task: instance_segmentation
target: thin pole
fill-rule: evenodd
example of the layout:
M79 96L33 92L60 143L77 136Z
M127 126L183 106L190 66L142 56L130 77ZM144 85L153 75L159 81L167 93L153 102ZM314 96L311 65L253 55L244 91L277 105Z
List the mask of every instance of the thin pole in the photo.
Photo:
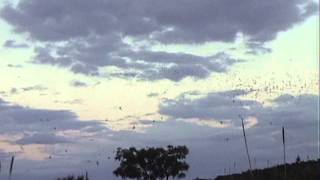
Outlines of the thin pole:
M14 156L12 156L10 165L9 176L9 180L11 180L11 177L13 169L14 160Z
M284 165L284 179L286 179L286 152L285 137L285 131L283 126L282 129L282 133L283 147L283 159L284 163L283 161Z
M252 177L253 180L254 178L252 171L252 167L249 153L247 142L245 130L244 125L243 118L240 116L242 124L243 133L246 150L246 152L249 164L250 169L250 173Z
M318 138L317 136L318 142L318 159L320 159L320 109L319 111L320 107L320 98L318 95L318 105L317 103L318 109L317 107L318 111L318 129L317 127L318 134ZM319 41L316 41L316 60L318 63L318 92L320 95L320 83L319 85L320 79L320 64L319 57L320 59L319 54ZM317 38L315 39L319 39L319 32L320 32L318 28L318 31L316 31L316 36ZM318 27L319 29L320 27L320 23L318 23Z

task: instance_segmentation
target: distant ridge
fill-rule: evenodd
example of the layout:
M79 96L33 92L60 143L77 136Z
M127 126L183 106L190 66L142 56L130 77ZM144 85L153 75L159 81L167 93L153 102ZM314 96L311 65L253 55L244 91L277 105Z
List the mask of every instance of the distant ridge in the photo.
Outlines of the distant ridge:
M291 164L287 164L286 169L286 180L320 180L320 159L316 160L312 160L303 162L296 162ZM254 180L285 180L284 175L284 166L282 165L272 167L263 169L257 169L252 171L254 175ZM214 179L216 180L250 180L251 176L249 171L247 171L240 174L235 174L223 176L219 176Z

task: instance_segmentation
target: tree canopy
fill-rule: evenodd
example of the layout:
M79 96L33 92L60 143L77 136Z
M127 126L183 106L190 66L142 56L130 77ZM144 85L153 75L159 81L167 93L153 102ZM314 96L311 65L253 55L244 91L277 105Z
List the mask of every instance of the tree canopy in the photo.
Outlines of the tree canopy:
M184 161L189 152L188 148L185 146L177 146L175 147L170 145L165 148L156 148L150 147L139 149L139 150L133 147L126 149L118 148L116 153L115 160L120 161L120 165L113 173L117 176L124 178L149 179L169 179L169 177L176 178L180 178L185 177L185 172L189 169L189 165Z

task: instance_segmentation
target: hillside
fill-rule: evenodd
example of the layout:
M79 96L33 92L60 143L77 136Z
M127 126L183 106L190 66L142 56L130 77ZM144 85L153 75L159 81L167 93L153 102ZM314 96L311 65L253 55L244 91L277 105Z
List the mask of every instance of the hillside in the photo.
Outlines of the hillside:
M316 180L320 179L320 159L316 161L298 162L300 163L287 164L287 175L286 179L289 180ZM252 172L255 180L285 180L284 175L284 168L283 164L278 166L272 167L264 169L253 170ZM249 171L247 171L240 174L236 174L224 176L219 176L214 180L250 180L251 176Z

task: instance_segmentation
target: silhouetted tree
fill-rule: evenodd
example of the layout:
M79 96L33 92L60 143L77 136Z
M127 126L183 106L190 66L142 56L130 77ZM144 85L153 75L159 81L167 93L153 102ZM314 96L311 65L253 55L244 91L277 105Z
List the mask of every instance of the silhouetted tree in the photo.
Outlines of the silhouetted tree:
M300 163L301 161L301 159L299 155L297 155L296 159L296 163Z
M151 179L151 180L159 178L160 179L169 179L169 177L176 178L180 178L185 177L185 171L188 171L189 166L184 160L189 152L188 148L185 146L169 146L166 148L143 148L139 150L133 147L128 149L124 149L118 148L116 153L115 160L120 161L120 166L114 171L114 175L122 177L122 178Z

